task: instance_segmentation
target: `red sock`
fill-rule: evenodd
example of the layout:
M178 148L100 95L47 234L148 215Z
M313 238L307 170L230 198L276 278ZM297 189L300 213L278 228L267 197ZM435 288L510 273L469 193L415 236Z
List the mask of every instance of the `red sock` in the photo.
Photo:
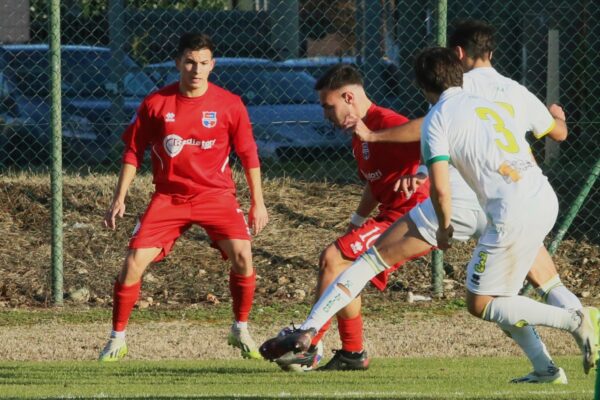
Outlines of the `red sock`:
M329 319L321 328L317 333L315 337L314 336L311 342L311 345L316 345L323 337L331 326L331 319Z
M131 285L127 286L120 284L117 279L114 284L113 299L113 331L123 331L126 327L133 308L139 297L141 286L141 280Z
M339 333L342 344L342 350L352 352L361 352L363 349L363 324L362 317L359 313L357 317L349 319L344 319L338 316L337 320Z
M244 322L248 321L250 311L252 307L256 285L256 273L254 269L252 276L246 276L238 274L230 270L230 278L229 285L232 298L233 306L232 305L235 321Z

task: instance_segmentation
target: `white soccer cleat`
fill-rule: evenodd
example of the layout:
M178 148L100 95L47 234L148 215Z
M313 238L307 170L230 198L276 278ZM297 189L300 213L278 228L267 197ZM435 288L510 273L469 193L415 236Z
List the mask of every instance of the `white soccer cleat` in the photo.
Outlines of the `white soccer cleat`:
M228 336L228 344L241 350L241 354L243 358L250 359L262 359L258 347L252 338L247 328L237 328L233 325Z
M600 357L600 311L594 307L585 307L576 312L581 318L580 326L572 333L583 354L583 366L585 374L588 374L590 370L596 366Z
M111 338L107 343L104 348L101 352L99 356L98 361L103 362L115 362L121 359L127 354L128 350L126 343L124 338Z
M512 379L509 383L537 383L560 384L568 384L568 380L565 371L561 368L557 368L555 374L541 374L535 371L525 376L518 378Z

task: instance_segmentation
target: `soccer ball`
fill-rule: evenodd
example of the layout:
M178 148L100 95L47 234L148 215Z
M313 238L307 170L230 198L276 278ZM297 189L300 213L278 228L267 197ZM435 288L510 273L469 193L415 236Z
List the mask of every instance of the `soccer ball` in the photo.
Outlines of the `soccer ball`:
M324 347L322 341L319 341L316 346L316 354L313 359L311 364L307 364L307 357L305 357L306 353L299 353L295 354L291 352L286 354L279 359L280 360L286 359L285 364L281 361L275 360L278 365L282 370L290 372L302 373L310 371L317 368L319 364L323 357L324 351Z

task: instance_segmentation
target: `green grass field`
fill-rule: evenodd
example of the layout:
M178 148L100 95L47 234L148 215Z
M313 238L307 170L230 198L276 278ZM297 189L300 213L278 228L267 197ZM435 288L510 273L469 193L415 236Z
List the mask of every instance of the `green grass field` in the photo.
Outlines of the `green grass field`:
M241 360L237 361L199 361L141 362L126 361L116 364L101 364L94 362L0 362L0 398L24 399L29 398L138 398L153 399L158 398L251 399L274 398L301 399L305 398L318 399L370 398L387 399L589 399L593 398L594 372L586 377L581 370L579 357L561 357L557 359L566 370L570 380L569 385L516 385L507 383L509 379L527 372L528 365L525 360L517 358L464 358L374 359L368 372L313 372L301 374L286 373L279 370L275 365L260 361Z

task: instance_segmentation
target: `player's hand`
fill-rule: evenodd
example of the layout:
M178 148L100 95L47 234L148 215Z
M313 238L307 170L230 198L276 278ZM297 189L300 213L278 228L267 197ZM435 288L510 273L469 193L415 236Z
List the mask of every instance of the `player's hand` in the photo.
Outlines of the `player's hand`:
M396 192L400 190L404 193L408 200L412 195L428 178L425 174L419 173L413 175L407 175L403 176L395 183L394 188Z
M451 247L451 241L453 234L453 227L454 226L450 225L446 228L439 227L436 234L437 246L440 250L445 250Z
M267 210L263 202L262 204L252 204L250 208L249 215L249 221L250 227L254 235L259 234L264 228L267 224L269 220Z
M566 121L566 116L563 109L559 104L553 103L548 108L551 115L555 118L562 119L560 120Z
M349 223L346 229L345 234L349 233L358 228L360 227L351 223Z
M116 199L112 201L110 206L107 210L104 217L104 226L110 229L115 230L116 226L116 216L123 218L125 211L126 207L124 201Z
M342 128L346 130L350 131L356 135L361 141L370 142L374 141L374 134L357 115L349 114L345 119L342 124Z

